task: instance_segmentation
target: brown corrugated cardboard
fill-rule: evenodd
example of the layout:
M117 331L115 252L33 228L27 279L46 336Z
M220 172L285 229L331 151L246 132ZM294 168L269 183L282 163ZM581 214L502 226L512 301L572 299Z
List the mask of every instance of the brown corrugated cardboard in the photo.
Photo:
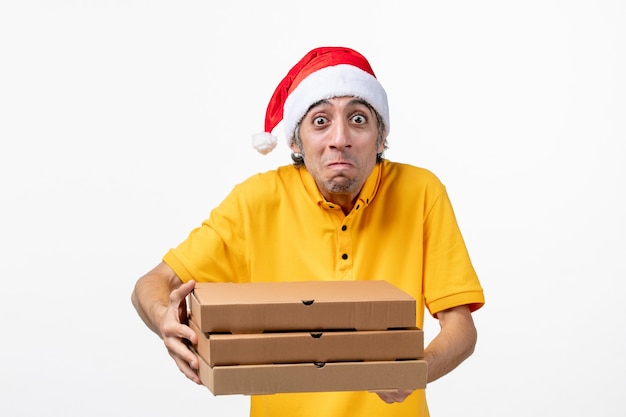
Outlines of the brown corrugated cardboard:
M322 366L311 363L268 365L210 366L200 357L199 375L203 383L215 395L247 394L245 395L303 392L358 391L390 390L399 389L422 389L426 387L427 375L427 363L423 360L364 362L349 362L327 363Z
M318 362L361 361L377 361L407 359L419 359L423 357L423 332L417 328L376 331L332 331L243 334L204 334L195 323L192 315L189 325L198 334L197 352L207 361L210 366L221 365Z
M365 330L385 330L389 328L410 328L415 326L416 301L413 297L387 282L381 281L319 281L267 283L198 283L190 297L190 306L191 312L203 332L260 333L264 331L348 329Z

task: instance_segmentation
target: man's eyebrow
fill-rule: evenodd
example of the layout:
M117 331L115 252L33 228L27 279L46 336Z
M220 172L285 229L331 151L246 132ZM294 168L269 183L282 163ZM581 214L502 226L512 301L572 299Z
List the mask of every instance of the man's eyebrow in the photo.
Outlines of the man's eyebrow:
M323 104L330 104L328 99L322 99L312 104L307 110L305 114L309 112L313 108Z
M363 105L367 107L371 107L369 103L365 100L361 98L357 97L354 97L350 102L351 105ZM322 105L325 105L330 104L329 99L323 99L314 103L308 108L306 113L305 114L315 107Z
M370 104L362 98L356 97L350 101L350 104L360 104L365 106L370 107Z

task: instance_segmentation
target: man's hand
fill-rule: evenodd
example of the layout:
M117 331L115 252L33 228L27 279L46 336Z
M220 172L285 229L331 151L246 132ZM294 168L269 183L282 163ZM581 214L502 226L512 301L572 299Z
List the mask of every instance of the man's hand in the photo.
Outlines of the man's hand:
M169 354L174 360L181 372L188 378L198 384L202 384L196 371L199 369L199 361L197 357L189 348L185 341L186 339L193 345L197 345L197 336L193 330L186 325L187 316L186 297L192 292L195 287L195 281L189 281L171 292L169 296L169 304L162 318L159 328L160 335L164 342Z
M389 404L398 402L402 402L414 391L410 390L385 390L383 391L372 391L375 393L384 401Z
M195 281L190 281L184 284L171 268L166 264L162 262L138 280L131 297L132 302L139 315L146 325L162 339L169 353L182 373L197 384L201 383L197 371L199 364L199 358L189 349L188 344L197 345L197 337L194 331L186 325L187 321L187 314L186 297L195 289Z

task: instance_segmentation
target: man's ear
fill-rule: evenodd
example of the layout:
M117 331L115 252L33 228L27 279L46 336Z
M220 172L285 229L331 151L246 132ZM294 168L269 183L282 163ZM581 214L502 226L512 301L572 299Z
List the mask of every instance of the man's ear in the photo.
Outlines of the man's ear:
M291 149L293 153L302 153L302 151L298 145L297 144L295 140L292 140L290 143L290 149Z
M383 138L380 142L377 147L377 154L381 154L385 150L385 146L387 142L387 134L386 130L383 130L382 135Z

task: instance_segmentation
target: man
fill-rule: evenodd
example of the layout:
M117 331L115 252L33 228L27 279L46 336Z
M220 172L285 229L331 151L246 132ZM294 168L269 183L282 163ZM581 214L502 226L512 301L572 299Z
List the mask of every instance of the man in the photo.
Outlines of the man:
M473 352L477 336L471 313L484 304L483 291L471 263L444 186L428 170L385 160L383 156L390 127L387 96L365 57L350 48L325 47L312 50L296 64L278 86L268 106L264 133L254 139L254 145L262 154L271 151L277 143L271 132L282 122L294 163L250 178L237 186L197 229L193 230L185 241L164 256L163 262L138 280L132 296L133 303L143 321L161 338L180 370L191 380L198 383L198 359L182 340L187 339L196 344L197 337L185 323L185 298L193 289L196 281L225 281L388 280L417 299L416 322L422 328L425 306L439 322L441 330L425 350L429 383L450 372ZM251 416L428 416L424 390L400 392L350 392L283 394L251 397Z

